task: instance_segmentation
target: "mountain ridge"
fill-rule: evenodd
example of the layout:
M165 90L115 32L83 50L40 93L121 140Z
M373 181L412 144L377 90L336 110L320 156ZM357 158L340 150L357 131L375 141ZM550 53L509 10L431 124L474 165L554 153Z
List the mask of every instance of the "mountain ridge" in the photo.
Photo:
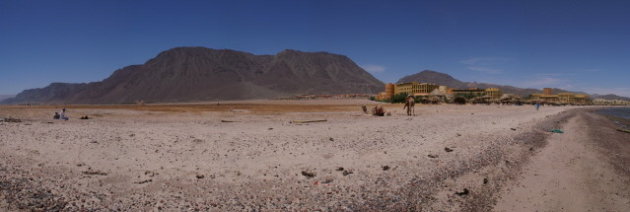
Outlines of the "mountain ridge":
M100 81L84 83L66 83L54 82L43 88L28 89L11 96L0 96L0 103L9 104L32 103L71 103L104 104L131 103L140 100L148 102L183 102L215 100L227 100L286 97L299 95L322 94L345 94L354 93L373 94L383 90L384 84L359 66L346 56L325 52L304 52L296 50L286 49L274 55L257 55L247 52L225 49L213 49L202 47L177 47L161 52L143 64L126 66L116 70L108 77ZM424 70L420 72L402 77L397 83L417 81L445 85L452 88L485 88L494 87L499 88L505 93L511 93L523 96L543 92L539 89L527 88L519 88L514 86L461 81L448 74L430 70ZM593 98L630 100L630 98L611 94L604 95L592 94ZM554 88L554 93L571 91Z
M381 90L384 84L360 67L346 56L325 52L305 52L286 49L274 55L255 55L251 53L226 49L213 49L202 47L176 47L159 53L143 64L126 66L113 72L110 76L98 82L82 83L52 83L46 87L25 90L13 98L4 100L3 103L72 103L105 104L130 103L140 100L148 102L179 102L213 100L228 100L287 97L297 95L320 94L375 93Z

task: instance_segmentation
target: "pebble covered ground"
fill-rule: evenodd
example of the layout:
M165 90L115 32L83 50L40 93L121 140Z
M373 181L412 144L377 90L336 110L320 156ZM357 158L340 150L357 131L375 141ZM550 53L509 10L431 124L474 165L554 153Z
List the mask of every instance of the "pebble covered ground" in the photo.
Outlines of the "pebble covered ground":
M497 191L502 184L512 178L527 155L541 146L547 133L542 130L560 124L571 107L544 107L538 112L531 106L465 105L416 105L416 116L409 117L396 105L386 107L392 116L375 117L363 113L358 104L355 111L344 111L260 113L241 109L223 111L167 112L120 109L69 109L70 121L55 121L44 118L50 112L45 109L14 108L0 111L0 117L20 118L22 122L0 122L0 193L6 201L0 205L14 210L69 211L85 210L90 211L264 211L268 210L309 211L316 210L331 211L386 210L392 211L479 210L490 207L496 199L489 192ZM323 120L327 121L299 124L292 120ZM80 121L77 117L88 115L90 119Z

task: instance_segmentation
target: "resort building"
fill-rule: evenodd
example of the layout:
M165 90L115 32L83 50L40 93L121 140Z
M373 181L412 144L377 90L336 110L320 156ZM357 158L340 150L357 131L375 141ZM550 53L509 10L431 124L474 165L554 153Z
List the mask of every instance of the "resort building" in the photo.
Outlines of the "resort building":
M443 94L446 94L448 91L448 87L446 86L440 85L438 89L439 92Z
M500 99L503 94L501 90L498 88L493 88L481 89L475 88L471 88L469 89L449 89L448 93L453 95L456 96L463 97L468 99L478 97L482 97L486 98L490 100L496 100Z
M377 100L391 100L395 93L395 88L396 86L392 83L387 83L385 86L385 90L384 92L380 92L376 97Z
M376 100L387 101L392 99L395 95L403 93L424 99L439 98L443 100L448 98L459 97L464 98L468 101L480 103L498 102L503 101L504 93L498 88L491 88L481 89L477 88L461 89L448 88L447 86L442 86L431 83L410 82L398 84L389 83L385 85L385 91L380 93L376 96ZM545 104L582 105L593 103L588 95L566 92L554 94L552 88L544 88L542 93L531 94L528 102L537 102ZM597 104L627 104L627 102L617 101L608 101L598 100Z
M385 85L385 91L380 93L376 96L376 100L386 101L392 99L394 95L404 93L418 97L425 98L429 98L438 97L444 99L448 93L448 95L463 97L467 99L474 98L483 98L487 100L499 100L503 94L499 88L476 89L478 88L470 89L457 89L449 88L446 86L429 83L410 82L408 83L395 84L389 83Z
M406 83L398 84L395 87L395 94L404 93L406 93L412 95L425 95L430 93L434 90L439 88L440 86L436 84L428 83L408 82L410 83Z
M429 83L425 83L412 82L408 83L404 83L398 84L389 83L385 85L385 91L379 93L376 97L377 100L390 100L395 94L405 93L409 95L420 96L425 96L430 95L431 92L437 89L441 89L445 92L448 88L445 86L440 86L435 84Z
M573 104L578 104L582 105L586 104L590 104L590 97L588 95L584 94L574 94L574 100Z
M488 88L486 89L485 90L485 96L487 96L491 99L500 99L503 94L501 90L498 88Z
M559 101L559 97L558 95L539 93L534 93L536 94L531 94L531 100L533 101L545 103L558 103Z
M485 95L485 90L476 88L471 88L469 89L449 89L448 94L452 94L457 97L471 98Z
M532 94L530 100L532 101L550 104L562 104L581 105L590 103L589 96L585 94L580 94L565 92L557 94L553 94L551 88L544 88L542 94L540 93Z

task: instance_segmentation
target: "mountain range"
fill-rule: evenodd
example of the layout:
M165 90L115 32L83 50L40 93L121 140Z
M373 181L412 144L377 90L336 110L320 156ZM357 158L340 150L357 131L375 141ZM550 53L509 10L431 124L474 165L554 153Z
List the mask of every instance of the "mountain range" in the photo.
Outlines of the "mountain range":
M46 87L26 90L12 98L2 101L9 104L24 103L77 103L100 104L132 103L139 100L147 102L175 102L217 100L260 99L285 97L314 94L370 94L380 92L385 85L345 56L323 52L304 52L293 50L285 50L275 55L255 55L250 53L224 49L220 50L198 47L178 47L160 53L154 58L141 65L131 65L115 71L111 76L99 82L85 83L53 83Z
M132 103L141 100L145 102L179 102L278 98L302 95L343 94L374 94L384 90L384 84L356 64L346 56L324 52L304 52L293 50L285 50L274 55L256 55L245 52L223 49L218 50L201 47L178 47L161 52L155 57L140 65L132 65L117 70L109 77L101 81L86 83L52 83L46 87L26 90L11 98L0 99L0 103L9 104L37 103L58 104L109 104ZM418 73L401 78L397 83L414 82L424 82L445 85L452 88L500 88L503 92L525 96L543 91L536 89L486 83L466 82L458 80L447 74L429 70L425 70ZM594 98L617 99L630 99L610 94L608 95L593 95ZM554 93L571 91L554 89Z

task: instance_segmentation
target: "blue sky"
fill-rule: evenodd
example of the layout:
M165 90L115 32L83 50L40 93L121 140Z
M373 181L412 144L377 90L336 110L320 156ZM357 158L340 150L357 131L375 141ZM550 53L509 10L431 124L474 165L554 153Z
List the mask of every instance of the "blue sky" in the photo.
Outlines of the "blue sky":
M202 46L212 48L226 48L261 54L274 54L287 48L305 51L324 51L346 55L384 82L395 82L401 77L427 69L448 73L460 80L506 84L531 88L554 87L592 93L613 93L630 97L630 1L583 1L579 0L529 1L365 1L316 1L302 0L284 1L242 0L220 1L101 1L80 0L72 1L0 0L0 94L15 94L25 89L45 86L52 82L85 82L102 80L119 68L134 64L142 64L162 51L177 46Z

